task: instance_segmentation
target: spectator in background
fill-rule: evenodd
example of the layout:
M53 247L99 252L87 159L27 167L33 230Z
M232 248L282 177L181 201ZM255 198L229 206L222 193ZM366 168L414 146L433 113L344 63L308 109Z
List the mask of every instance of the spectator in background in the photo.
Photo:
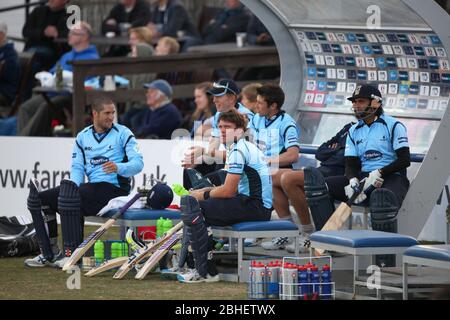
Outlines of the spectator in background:
M50 124L52 115L50 111L50 107L44 98L40 95L36 95L21 105L18 111L18 135L25 136L50 136L52 132ZM70 62L76 60L84 60L99 59L99 55L95 46L90 45L90 38L92 35L92 28L88 23L81 21L70 29L68 37L68 42L72 49L71 51L64 54L58 62L63 70L72 71L73 67ZM73 97L69 94L47 94L51 102L57 110L61 111L71 105ZM49 71L54 74L56 71L56 65Z
M175 38L182 38L190 43L201 43L200 35L188 13L184 6L177 0L152 0L151 15L151 21L148 26L151 28L154 33L156 38L159 38L165 36L169 36Z
M257 89L261 87L263 85L259 83L252 83L243 87L241 93L241 103L247 108L256 114L257 112Z
M214 105L212 96L207 94L207 91L212 89L212 83L208 82L204 82L196 85L194 92L194 96L195 110L189 118L185 126L189 130L191 131L191 137L197 132L203 134L212 127L212 119L215 113L216 113L216 109Z
M256 45L275 45L274 41L272 37L267 29L263 24L255 15L251 15L249 23L247 27L247 40L249 44Z
M107 17L102 24L102 34L114 33L115 37L126 34L130 28L140 27L147 25L150 20L150 7L146 0L121 0L118 4L114 6ZM111 46L109 50L104 56L125 56L128 52L129 48L125 46Z
M25 44L24 51L29 52L34 52L35 56L33 68L33 74L44 69L46 70L55 64L60 55L69 49L54 42L55 38L66 38L68 33L67 20L69 16L66 11L66 5L70 0L49 0L46 5L36 7L27 18L21 34L26 39Z
M147 97L147 108L136 114L131 120L131 129L138 138L170 139L173 131L181 126L182 118L181 114L176 106L171 102L173 93L171 86L166 80L158 79L143 86L147 89L146 99Z
M270 34L266 28L258 18L253 14L250 19L249 23L247 27L247 40L249 44L253 45L270 46L274 46L275 44ZM274 80L280 76L280 68L276 66L269 66L267 67L262 67L244 68L240 69L238 73L235 77L236 80L241 81L245 81L257 79L260 80Z
M0 26L0 62L2 65L0 68L0 111L8 112L14 100L16 94L19 81L20 66L18 56L13 43L7 41L7 25L1 21Z
M249 21L249 15L244 6L240 2L239 0L225 0L225 8L217 14L215 18L211 20L209 24L202 30L202 35L204 44L210 44L224 42L235 42L236 32L245 32Z
M155 50L155 55L162 56L174 54L176 54L180 52L180 45L176 39L172 37L163 37L158 40Z
M139 44L143 45L147 45L151 50L153 53L154 49L152 45L153 34L151 30L149 28L145 27L135 27L137 28L133 28L129 29L129 41L128 43L130 47L130 52L128 56L133 57L137 57L136 46Z

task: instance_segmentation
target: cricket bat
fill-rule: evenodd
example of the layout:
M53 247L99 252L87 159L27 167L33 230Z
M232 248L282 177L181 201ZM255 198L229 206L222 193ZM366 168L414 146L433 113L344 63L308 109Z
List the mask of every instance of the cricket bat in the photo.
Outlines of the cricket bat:
M138 193L130 200L115 214L80 244L76 250L72 254L64 265L62 270L65 271L69 269L76 264L95 242L97 240L106 232L125 211L136 201L142 196Z
M101 273L112 269L120 266L128 260L128 256L124 256L126 257L120 257L110 260L106 261L98 266L92 269L85 274L86 277L92 277Z
M135 279L141 280L145 278L145 277L168 252L168 251L180 241L183 235L182 231L181 231L174 234L162 245L156 250L146 262L136 275Z
M321 230L321 231L338 230L341 228L350 216L352 212L351 206L356 198L357 198L362 191L364 184L364 180L362 180L359 185L358 188L352 196L347 202L342 202L339 206L334 212L325 224ZM315 249L316 255L322 255L325 250L319 249Z
M117 272L113 276L114 279L121 279L137 264L153 253L156 250L163 244L170 239L172 235L173 235L179 230L183 227L183 222L179 222L179 223L166 232L166 234L153 244L147 245L145 247L141 248L132 254L122 265Z

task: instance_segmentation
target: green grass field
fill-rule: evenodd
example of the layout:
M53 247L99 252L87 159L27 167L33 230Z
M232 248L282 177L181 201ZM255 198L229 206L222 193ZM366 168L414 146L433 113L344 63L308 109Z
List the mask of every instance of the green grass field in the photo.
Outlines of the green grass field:
M107 272L91 278L81 276L80 289L69 290L66 283L71 275L60 270L46 267L37 269L25 267L23 263L26 257L18 258L0 258L0 299L16 299L20 300L27 299L49 299L62 300L69 299L73 300L82 299L90 300L99 299L140 299L177 300L189 299L196 300L210 300L247 299L246 284L240 284L228 282L188 284L162 279L158 273L151 273L145 279L140 281L134 279L135 272L130 272L123 280L116 280L112 279L113 272ZM101 239L119 239L119 233L118 228L113 228ZM86 227L85 235L90 234L96 227Z

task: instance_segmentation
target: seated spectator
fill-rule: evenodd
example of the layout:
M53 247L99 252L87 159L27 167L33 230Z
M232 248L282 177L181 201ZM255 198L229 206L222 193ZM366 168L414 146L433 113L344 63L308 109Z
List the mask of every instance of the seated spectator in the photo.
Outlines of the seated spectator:
M49 0L46 5L36 7L27 18L22 31L22 35L26 39L25 44L24 51L29 52L34 52L35 54L33 69L33 74L44 69L46 70L55 64L61 53L68 50L68 47L61 46L54 42L55 38L66 38L68 33L67 22L69 16L66 11L66 5L70 0Z
M0 62L2 65L0 68L0 111L8 112L12 104L16 94L19 81L20 66L17 52L16 51L12 42L8 42L7 37L7 25L1 21L0 26Z
M212 89L212 83L208 82L204 82L199 84L195 87L194 93L194 97L195 109L185 125L186 128L191 131L191 137L197 132L204 134L207 130L212 128L212 118L216 112L216 109L214 105L212 100L212 96L207 94L207 91Z
M275 45L274 41L272 37L267 29L264 25L255 15L251 15L249 23L247 27L247 40L249 44L256 45Z
M159 38L165 36L176 38L182 37L186 42L193 43L201 43L200 35L183 4L176 0L154 0L151 10L151 21L148 26L151 28L154 33L156 38Z
M159 39L155 49L155 55L160 56L170 55L179 53L180 49L180 45L176 39L171 37L163 37ZM170 72L164 73L159 73L157 77L166 80L169 84L173 85L185 82L186 75L191 75L191 72L181 72L174 71Z
M259 19L253 14L250 19L249 23L247 27L247 40L249 44L254 45L267 45L265 46L275 45L273 39L268 31ZM256 80L274 80L280 76L280 68L277 66L269 66L267 67L263 67L243 68L239 70L238 75L235 76L235 79L241 81Z
M205 44L209 44L225 42L235 42L236 32L245 32L249 21L249 14L239 0L225 0L225 8L217 14L215 18L210 21L202 31L203 40Z
M40 95L36 95L21 105L18 111L18 135L25 136L51 136L51 126L50 126L52 115L50 107L44 98ZM77 60L84 60L99 59L99 55L94 45L90 45L90 38L92 34L91 26L87 23L82 21L71 28L68 37L68 42L72 49L71 51L63 55L58 62L63 70L72 71L74 67L69 62ZM72 96L68 94L47 94L51 102L55 108L59 111L69 107L72 102ZM56 65L49 71L54 74L56 71Z
M163 37L158 40L155 50L155 54L159 56L163 56L172 54L176 54L180 52L180 46L178 42L175 38L171 37Z
M154 55L155 51L151 43L153 38L152 33L150 29L146 27L137 27L129 30L129 43L131 51L128 55L130 57L150 57ZM144 74L136 74L124 76L130 80L130 88L135 89L142 88L143 84L150 82L156 78L156 74L152 73L148 73Z
M150 7L146 0L121 0L118 4L114 6L102 24L102 34L105 35L112 32L115 36L126 35L129 29L148 25L150 18ZM105 56L125 56L128 52L129 48L125 46L111 46Z
M250 83L242 88L241 95L240 94L241 99L241 103L247 108L256 114L257 112L257 89L261 87L263 85L259 83Z
M133 57L137 57L136 49L136 45L139 44L145 44L149 46L153 50L152 42L153 38L153 34L151 30L149 28L145 27L138 27L134 28L129 29L129 39L128 43L130 47L130 52L127 56Z
M102 24L102 34L106 34L108 32L113 32L117 35L121 35L125 32L127 32L129 28L133 28L147 25L150 20L150 7L148 3L144 0L121 0L120 3L114 6L107 17Z
M172 88L165 80L158 79L143 86L148 89L146 94L147 102L147 108L146 108L135 115L131 118L131 129L138 138L170 139L173 131L180 127L182 119L181 114L176 106L171 101L173 93Z

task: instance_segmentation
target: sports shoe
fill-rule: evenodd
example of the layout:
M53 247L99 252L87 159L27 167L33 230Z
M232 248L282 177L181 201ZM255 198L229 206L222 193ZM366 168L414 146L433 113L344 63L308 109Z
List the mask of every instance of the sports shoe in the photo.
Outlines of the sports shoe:
M39 255L33 258L26 259L23 264L28 267L36 268L50 266L48 267L53 267L54 263L60 258L61 254L60 252L56 254L55 254L53 259L50 261L46 259L43 255L44 254L39 254Z
M261 244L261 247L267 250L276 250L285 249L286 245L287 245L293 242L293 240L292 238L284 237L276 237L278 238L274 238L270 241L264 242Z
M197 271L196 269L192 269L188 272L183 274L178 274L177 278L180 282L187 283L191 283L212 282L216 282L220 281L218 273L214 276L209 275L208 273L206 277L204 277L200 276Z
M57 257L57 258L52 264L53 267L57 268L62 269L65 264L69 259L71 257L64 256L66 255L61 254L61 255Z
M258 246L261 242L262 241L258 238L245 238L244 241L244 246L247 247L251 247Z
M174 266L174 267L166 269L162 269L161 272L161 276L166 279L173 280L177 280L177 276L180 274L186 273L191 269L181 268L177 267L179 266Z
M301 233L299 237L299 253L307 253L309 252L310 244L309 235L304 233ZM293 242L290 244L286 245L286 250L290 253L295 253L295 243Z

